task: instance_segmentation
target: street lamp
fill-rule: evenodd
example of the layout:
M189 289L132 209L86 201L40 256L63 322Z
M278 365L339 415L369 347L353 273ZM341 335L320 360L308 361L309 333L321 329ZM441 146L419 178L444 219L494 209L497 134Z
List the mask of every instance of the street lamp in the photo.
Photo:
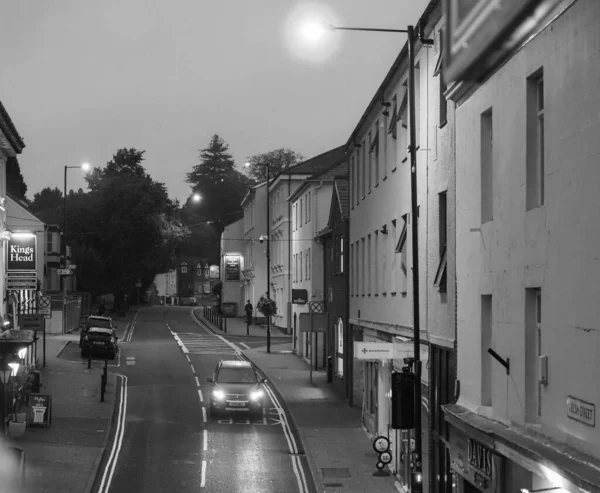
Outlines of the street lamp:
M267 299L270 299L270 291L271 287L270 278L270 205L269 191L270 179L270 163L266 162L262 163L254 163L246 162L244 166L249 167L252 165L263 166L266 168L267 175L266 192L267 205L266 210L267 221L266 242L267 275L267 292L266 290ZM271 323L270 316L267 316L267 353L271 353Z
M192 196L192 201L196 203L198 203L202 200L202 196L198 193L194 193Z
M430 39L424 39L421 28L416 34L413 26L409 25L405 30L354 27L341 27L314 23L307 25L303 31L307 39L313 41L320 38L328 31L356 31L394 33L406 33L408 38L408 94L410 141L409 147L411 168L411 231L412 237L413 309L414 369L416 379L415 398L415 434L414 467L411 476L411 491L422 491L422 447L421 396L420 328L419 305L418 221L417 188L416 149L415 104L414 50L416 41L420 41L424 45L431 45L435 42Z

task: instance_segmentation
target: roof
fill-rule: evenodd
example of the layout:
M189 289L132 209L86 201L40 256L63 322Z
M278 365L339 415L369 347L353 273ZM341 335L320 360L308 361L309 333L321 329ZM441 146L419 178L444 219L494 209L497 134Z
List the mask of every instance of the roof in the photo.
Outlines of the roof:
M25 146L24 142L17 130L8 113L2 103L0 101L0 130L5 136L15 153L20 154ZM3 144L2 139L0 139L0 147Z
M340 158L345 160L341 164L338 160L335 166L325 170L323 170L306 178L306 182L302 183L292 194L287 200L293 200L305 191L307 187L311 185L313 181L329 182L333 182L338 175L347 176L348 174L348 163L345 154Z
M233 360L221 360L219 365L223 368L252 368L252 367L251 363L247 361Z
M295 165L280 173L281 174L302 174L317 175L329 170L339 164L345 157L345 146L343 145L338 147Z
M110 321L112 320L111 317L102 316L96 315L91 315L87 318L92 319L100 319L108 321Z
M36 220L43 224L46 224L39 217L34 214L29 210L30 204L25 201L22 199L18 198L12 194L8 192L6 192L7 197L18 206L22 209L28 214Z

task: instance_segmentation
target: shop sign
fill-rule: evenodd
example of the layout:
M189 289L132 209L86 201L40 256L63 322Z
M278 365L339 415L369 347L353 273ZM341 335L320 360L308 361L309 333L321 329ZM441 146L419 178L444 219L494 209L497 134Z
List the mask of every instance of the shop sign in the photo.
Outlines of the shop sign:
M226 277L225 281L240 281L240 256L225 256Z
M595 427L595 405L571 396L568 396L567 401L567 416L571 419L575 420L592 427Z
M451 447L450 452L452 469L463 477L472 484L478 487L482 492L488 492L501 491L499 484L501 477L499 473L501 466L501 458L485 446L473 439L467 437L453 427L451 437Z
M52 407L52 399L51 395L41 394L30 394L28 408L28 423L30 427L47 427L51 425Z
M6 265L7 271L36 271L36 252L37 238L36 234L31 236L23 236L13 237L8 241Z
M217 265L211 265L209 268L209 275L210 279L218 279L219 277L219 266Z
M292 289L292 304L306 304L308 301L308 294L306 289Z
M394 358L394 346L392 343L382 342L354 342L354 354L356 358L360 360L388 360Z

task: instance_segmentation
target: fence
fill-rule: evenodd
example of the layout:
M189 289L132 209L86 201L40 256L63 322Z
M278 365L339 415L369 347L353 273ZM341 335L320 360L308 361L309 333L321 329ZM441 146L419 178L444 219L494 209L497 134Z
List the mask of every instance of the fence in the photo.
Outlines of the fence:
M63 326L62 330L63 334L68 333L78 328L80 323L81 317L81 304L80 299L68 299L65 304L63 308Z
M203 314L204 318L208 320L219 329L226 333L227 333L227 319L221 314L209 307L205 305L203 307Z

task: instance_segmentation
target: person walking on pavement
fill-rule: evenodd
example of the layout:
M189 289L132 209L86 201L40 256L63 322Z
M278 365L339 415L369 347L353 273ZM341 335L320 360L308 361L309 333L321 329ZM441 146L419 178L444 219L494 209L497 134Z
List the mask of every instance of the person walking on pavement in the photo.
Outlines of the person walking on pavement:
M249 329L252 322L252 319L253 307L250 301L251 300L247 300L247 304L245 306L246 319L247 327L247 334L249 334Z

